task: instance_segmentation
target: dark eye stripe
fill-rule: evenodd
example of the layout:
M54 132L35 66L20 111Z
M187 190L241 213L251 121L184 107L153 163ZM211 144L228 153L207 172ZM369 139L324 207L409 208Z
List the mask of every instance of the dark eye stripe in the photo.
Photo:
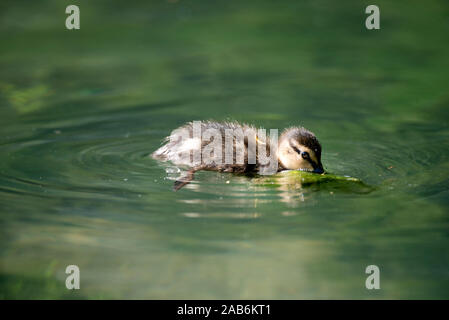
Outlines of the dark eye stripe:
M309 162L314 169L316 169L318 166L310 157L309 153L305 151L301 153L301 151L297 148L295 146L291 145L293 149L301 155L303 159Z
M301 154L301 150L299 150L296 146L292 146L292 147L295 151L296 152L299 154Z
M300 150L290 142L289 143L292 149L300 155L302 156L302 158L308 161L314 169L314 170L318 168L318 166L310 157L309 153L307 152L302 152L301 154L301 150Z
M289 144L292 149L299 154L301 154L301 150L300 150L294 145L293 144L290 140L289 143Z

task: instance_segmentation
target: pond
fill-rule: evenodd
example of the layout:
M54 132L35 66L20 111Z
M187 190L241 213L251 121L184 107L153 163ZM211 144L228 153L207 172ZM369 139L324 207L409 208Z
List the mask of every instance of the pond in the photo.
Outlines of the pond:
M99 299L382 299L449 298L449 77L448 4L444 1L396 3L377 0L381 13L381 30L365 29L365 4L323 1L175 1L79 1L81 29L65 29L65 3L55 1L2 1L0 12L1 53L0 57L0 298L22 299ZM370 190L324 183L304 186L278 181L272 186L270 180L213 172L199 172L192 183L177 192L172 192L171 168L147 156L160 146L164 137L188 120L239 120L269 129L301 125L316 133L323 147L322 161L327 172L360 179ZM66 290L66 266L75 264L80 268L81 290ZM365 268L373 264L380 268L380 290L367 290Z

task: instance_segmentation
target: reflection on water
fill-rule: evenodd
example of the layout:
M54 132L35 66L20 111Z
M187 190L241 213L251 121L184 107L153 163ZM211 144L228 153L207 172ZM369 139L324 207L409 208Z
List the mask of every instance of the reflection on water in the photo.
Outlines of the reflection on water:
M68 34L62 27L57 15L34 19L33 12L54 12L59 6L55 0L34 4L8 0L1 5L0 34L7 45L0 54L0 293L1 298L378 298L448 298L449 272L448 240L449 98L447 94L449 45L445 37L445 1L415 2L407 7L381 0L378 5L388 13L378 33L363 31L363 12L348 4L331 5L320 1L288 3L281 7L269 1L255 3L190 1L125 4L89 3L80 32ZM198 172L194 181L178 192L172 192L173 177L180 173L147 157L160 146L162 138L185 121L229 118L272 129L301 124L315 132L323 146L323 163L327 172L358 178L362 181L325 181L310 184L286 174L269 177L249 177L212 172ZM65 266L76 263L81 269L81 290L73 293L65 290ZM365 266L376 263L381 269L381 291L365 290ZM31 57L29 47L39 48Z

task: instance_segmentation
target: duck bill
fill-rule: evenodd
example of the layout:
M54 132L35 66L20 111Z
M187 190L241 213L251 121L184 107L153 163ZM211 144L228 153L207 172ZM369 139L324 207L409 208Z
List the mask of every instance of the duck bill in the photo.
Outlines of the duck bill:
M313 171L314 173L321 174L325 173L324 169L321 163L320 162L318 166L315 166L314 170Z

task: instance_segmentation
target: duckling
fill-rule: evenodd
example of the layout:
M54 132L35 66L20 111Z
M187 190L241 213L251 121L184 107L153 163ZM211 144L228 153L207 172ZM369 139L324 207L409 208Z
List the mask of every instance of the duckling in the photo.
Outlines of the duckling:
M299 170L312 172L320 174L325 173L321 161L321 145L313 133L302 127L291 127L284 130L278 140L263 135L260 130L250 125L237 122L192 121L172 131L171 135L165 138L165 144L151 154L152 158L161 161L169 161L178 166L188 168L187 175L175 181L173 190L177 191L193 180L195 172L202 170L247 174L257 173L270 174L285 170ZM268 166L266 161L262 161L260 153L255 154L251 146L251 141L257 141L257 151L263 150L275 159L275 170L267 171ZM213 142L217 148L209 159L204 159L205 155L209 154ZM244 132L243 138L239 140L239 135L233 135L229 141L229 132ZM211 132L216 133L213 140L206 136L205 132ZM231 150L225 145L230 142ZM229 161L222 161L225 157ZM197 155L195 162L195 151Z

